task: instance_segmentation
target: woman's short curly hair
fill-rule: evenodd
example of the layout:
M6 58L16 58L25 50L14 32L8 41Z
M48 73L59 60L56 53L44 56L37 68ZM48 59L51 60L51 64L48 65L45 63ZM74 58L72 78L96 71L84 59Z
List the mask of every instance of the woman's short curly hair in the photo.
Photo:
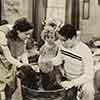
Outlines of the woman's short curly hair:
M32 24L26 19L28 18L23 17L15 21L15 23L13 27L14 30L19 30L20 32L24 32L30 30L28 29L33 29L34 28Z
M12 29L10 32L8 32L7 36L6 34L7 38L8 38L16 40L18 37L18 32L16 31L25 32L31 29L34 29L33 24L32 24L28 21L26 17L22 17L16 20Z

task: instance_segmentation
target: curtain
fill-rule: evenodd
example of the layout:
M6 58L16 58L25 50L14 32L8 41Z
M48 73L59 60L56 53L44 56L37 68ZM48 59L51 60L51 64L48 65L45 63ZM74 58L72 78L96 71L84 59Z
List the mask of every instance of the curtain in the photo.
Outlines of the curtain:
M79 29L79 24L80 16L79 18L80 14L79 11L80 13L79 0L73 0L72 3L72 14L71 18L72 16L71 20L72 18L72 23L75 27L78 31Z
M80 10L79 7L80 9L79 4L79 0L66 0L66 4L65 15L65 24L70 24L74 25L77 30L79 30L79 24L80 16L79 18L80 14L80 12L79 14Z
M2 8L1 5L2 7L1 3L2 5L2 0L0 0L0 21L1 19L1 14Z
M72 19L71 21L72 8L72 1L74 0L66 0L65 7L65 24L71 24L72 22L71 23Z
M35 29L34 35L41 46L41 43L43 43L39 41L41 41L40 35L43 28L42 25L43 27L42 23L46 18L46 12L47 4L47 0L34 0L33 5L33 10L34 8L33 13L33 21Z

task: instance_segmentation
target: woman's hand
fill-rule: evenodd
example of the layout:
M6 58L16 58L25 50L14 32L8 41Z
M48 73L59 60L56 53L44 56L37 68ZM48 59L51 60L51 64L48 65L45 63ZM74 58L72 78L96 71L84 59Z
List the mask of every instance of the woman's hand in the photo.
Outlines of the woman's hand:
M13 57L12 56L8 47L9 46L1 46L3 51L3 53L6 59L12 64L18 67L19 68L24 64L22 63Z

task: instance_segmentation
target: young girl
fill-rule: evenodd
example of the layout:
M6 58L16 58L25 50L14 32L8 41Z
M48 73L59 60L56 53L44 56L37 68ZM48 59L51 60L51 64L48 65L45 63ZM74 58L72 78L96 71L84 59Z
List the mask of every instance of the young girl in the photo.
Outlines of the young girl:
M42 79L41 78L42 85L45 90L49 90L61 88L58 84L57 82L55 68L50 61L50 59L54 58L57 54L58 52L58 48L55 43L56 37L56 33L53 27L49 25L45 26L43 31L42 32L41 36L42 38L45 42L45 43L40 49L40 54L39 59L38 63L39 61L39 66L41 73L41 77Z

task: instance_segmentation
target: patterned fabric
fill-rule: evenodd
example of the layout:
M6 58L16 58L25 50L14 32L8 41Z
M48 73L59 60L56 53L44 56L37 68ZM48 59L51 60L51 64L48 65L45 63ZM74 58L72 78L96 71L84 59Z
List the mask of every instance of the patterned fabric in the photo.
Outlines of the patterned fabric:
M12 81L13 80L15 75L14 74L14 70L16 69L13 69L12 65L8 62L6 58L4 57L2 47L7 45L7 42L6 35L9 30L7 26L6 28L5 24L4 26L0 26L0 91L3 90L4 90L4 89L6 85L6 84L10 85L10 81Z
M47 43L44 44L43 46L41 47L41 49L40 49L40 54L43 58L49 58L49 59L56 56L57 55L58 47L55 45L53 47L49 47ZM50 57L50 58L49 57Z
M51 47L47 45L49 44L45 43L40 49L40 55L39 60L40 66L39 64L40 69L44 72L44 71L48 72L53 70L53 67L51 63L47 61L49 60L56 56L58 52L58 47L55 45Z
M49 62L52 58L56 56L58 52L58 47L54 44L53 46L49 46L46 42L41 48L40 51L39 63L39 67L41 71L40 73L41 75L41 83L43 87L43 89L48 90L54 90L62 88L57 82L58 82L58 81L57 77L60 76L56 74L58 74L56 70L55 71L55 66L53 66L51 62ZM59 68L59 66L56 67Z
M22 41L22 40L18 38L16 41L9 39L8 40L8 45L10 50L13 57L17 58L23 54L24 52L24 41Z

